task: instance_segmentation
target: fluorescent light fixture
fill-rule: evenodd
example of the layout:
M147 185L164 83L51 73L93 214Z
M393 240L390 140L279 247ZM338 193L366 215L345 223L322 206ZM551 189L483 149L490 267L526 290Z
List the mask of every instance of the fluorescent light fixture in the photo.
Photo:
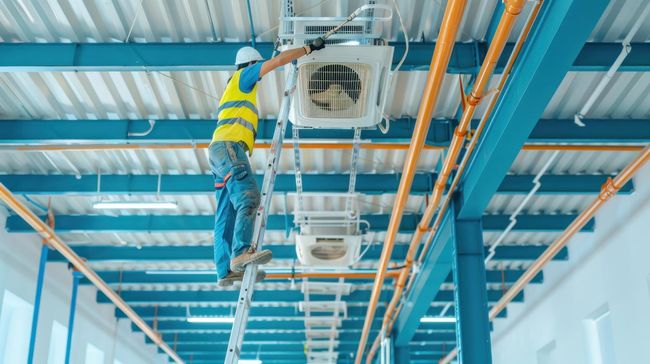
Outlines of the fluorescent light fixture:
M354 40L350 40L352 41L348 41L340 43L340 44L345 45L359 45L360 43L361 42Z
M175 209L178 207L176 202L172 201L154 201L150 202L130 201L116 201L114 202L100 201L93 204L93 208L98 209Z
M456 321L455 317L422 317L420 320L421 323L455 323Z
M194 323L227 323L231 324L234 323L235 318L233 317L215 316L189 316L191 317L187 317L187 322Z
M239 359L238 364L262 364L262 361L258 359L253 359L255 360L240 360Z

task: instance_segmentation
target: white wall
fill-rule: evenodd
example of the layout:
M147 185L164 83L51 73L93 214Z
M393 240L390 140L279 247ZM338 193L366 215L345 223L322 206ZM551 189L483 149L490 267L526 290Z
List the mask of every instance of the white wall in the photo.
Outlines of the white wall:
M615 362L620 364L635 363L650 363L650 165L646 165L634 179L636 191L633 195L617 196L606 204L596 216L595 233L580 234L571 240L569 247L569 262L551 262L544 270L545 283L527 287L525 291L525 302L521 304L511 304L508 308L508 318L496 320L493 336L493 361L497 364L569 363L574 364L599 362L589 357L585 319L592 317L598 310L609 309Z
M96 289L92 286L80 286L77 303L77 311L75 317L71 358L71 364L84 363L87 343L91 343L104 352L104 364L113 364L114 359L126 364L136 364L167 363L167 357L157 353L156 346L145 344L144 335L140 333L132 333L129 320L121 320L117 326L113 305L95 303ZM33 304L41 244L41 240L34 234L9 234L5 232L6 211L0 206L0 304L6 290ZM47 363L52 326L54 319L67 327L69 311L72 277L64 263L48 263L41 305L34 363Z

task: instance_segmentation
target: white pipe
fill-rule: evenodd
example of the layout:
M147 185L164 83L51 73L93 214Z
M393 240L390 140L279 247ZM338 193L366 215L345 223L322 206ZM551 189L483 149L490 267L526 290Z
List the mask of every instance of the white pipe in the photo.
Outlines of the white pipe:
M541 177L545 174L559 154L559 150L556 150L547 161L533 179L533 187L525 197L509 218L510 223L491 246L489 250L489 253L484 262L487 263L494 257L497 248L517 223L517 217L528 202L539 189L542 185L540 181Z
M622 47L621 51L612 65L596 87L591 95L579 112L574 115L574 123L581 127L585 126L583 119L593 106L607 86L624 61L632 50L631 43L632 39L643 23L650 10L650 2L646 2L646 6L630 30L628 34L621 43Z

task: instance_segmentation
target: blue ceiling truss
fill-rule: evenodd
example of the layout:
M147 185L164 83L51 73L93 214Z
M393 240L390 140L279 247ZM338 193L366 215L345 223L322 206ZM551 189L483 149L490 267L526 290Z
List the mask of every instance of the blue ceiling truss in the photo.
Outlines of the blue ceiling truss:
M237 49L250 44L233 42L197 43L4 43L0 43L0 72L26 71L30 72L47 71L137 71L154 70L177 71L216 70L234 69L233 63ZM620 43L586 43L571 66L570 71L604 71L611 65L620 52ZM482 62L487 50L487 44L483 42L456 43L453 51L447 73L475 73ZM435 43L431 42L411 42L409 52L401 70L428 70ZM634 50L623 64L620 71L633 71L642 72L650 69L650 45L646 43L632 43ZM509 43L506 47L497 65L497 73L502 70L513 48L513 44ZM256 47L263 55L270 56L273 51L273 43L265 42L257 42ZM398 62L406 46L400 42L393 42L394 50L394 63Z
M23 144L57 143L68 144L93 142L98 144L135 143L193 143L208 142L215 126L215 121L210 119L194 119L158 120L150 133L144 136L129 136L129 133L140 132L150 129L149 120L110 120L0 120L0 144L12 143ZM578 127L572 119L542 119L537 121L527 135L526 143L568 143L591 144L616 143L650 143L650 122L646 119L586 119L582 121L590 127ZM364 140L379 143L409 143L413 132L414 120L409 118L399 118L392 121L389 131L385 134L378 130L363 130L360 137ZM449 143L457 120L453 119L433 119L425 142L430 146L446 147ZM352 140L353 132L349 130L336 130L308 129L300 131L301 140L312 141L327 139ZM274 119L264 119L260 121L257 141L271 140L276 123ZM292 128L290 123L284 137L291 138ZM479 120L474 120L472 124L476 126Z
M493 195L526 195L532 188L534 175L509 175L507 170L524 145L545 144L650 144L650 121L646 119L584 119L588 127L579 127L570 119L541 119L545 107L567 72L601 72L607 70L621 51L620 43L584 43L603 10L606 0L570 0L549 2L526 45L466 171L452 211L436 235L405 306L397 319L395 340L410 356L410 363L436 362L460 341L453 324L420 324L421 316L455 317L467 307L459 303L458 293L450 288L455 282L451 267L458 263L458 238L457 223L471 221L485 233L501 232L509 225L509 215L484 213ZM231 325L187 323L188 309L195 316L232 316L237 290L189 289L173 290L137 288L142 285L191 285L214 284L217 276L211 272L154 272L142 270L99 270L99 274L141 316L185 359L195 364L223 362ZM0 43L0 72L81 71L162 71L231 70L236 51L246 43ZM149 119L128 120L0 120L0 148L14 150L17 146L59 144L118 144L207 143L216 123L211 119L158 120L148 135L129 136L149 129ZM97 192L98 175L0 174L0 181L16 194L60 198L68 196L129 195L212 195L213 181L211 175L143 175L113 174L101 175L101 193ZM262 359L265 364L305 363L305 315L297 308L305 295L288 287L256 290L242 359ZM215 219L212 215L56 215L57 233L211 233ZM97 245L73 245L73 251L91 263L142 263L157 262L204 263L212 261L212 246L119 246L108 243ZM348 303L347 315L337 333L339 363L352 363L370 295L370 279L349 279L355 289L342 300ZM548 174L542 177L539 196L596 195L608 175ZM577 215L549 212L519 215L513 232L557 233L563 231ZM488 48L485 42L456 43L448 69L449 74L476 74ZM525 271L520 267L497 268L498 264L485 269L485 304L490 308ZM401 177L399 173L359 174L355 191L365 195L395 194ZM494 262L520 262L523 266L540 256L546 246L520 241L497 247ZM409 118L395 118L388 133L364 129L362 139L374 143L410 143L415 122ZM349 174L303 174L304 191L318 193L346 193ZM435 42L416 42L412 44L402 71L428 70ZM445 148L450 142L457 119L433 119L426 140L427 146ZM632 43L633 50L618 72L650 72L650 43ZM354 133L344 130L305 130L300 132L302 141L351 140ZM436 173L417 173L410 194L421 196L431 194ZM268 245L277 260L289 267L296 259L295 246L289 243ZM295 228L292 215L270 215L267 230L287 232ZM394 290L383 290L370 337L377 337L386 306ZM279 174L274 193L283 194L296 192L294 174ZM361 217L370 223L369 231L385 232L390 214L369 214ZM5 228L11 233L27 233L33 230L17 216L8 217ZM258 142L270 141L275 125L275 119L260 120ZM421 216L413 213L404 216L399 233L413 233ZM391 259L396 265L406 258L407 245L396 245ZM378 260L381 252L381 244L374 244L363 258L367 262ZM514 44L507 44L495 72L501 73ZM258 42L256 47L265 55L272 54L272 43ZM311 296L310 301L333 301L334 295ZM395 63L404 52L404 43L396 42ZM66 262L58 252L51 252L48 262ZM265 280L268 284L289 283L289 278ZM631 181L619 193L630 194L635 190ZM592 219L581 231L592 232L596 223ZM568 260L566 247L553 259ZM111 302L100 292L96 294L98 303ZM486 39L490 41L496 22L491 22ZM531 283L543 283L542 272ZM315 282L336 282L332 279L309 279ZM519 303L525 298L522 291L514 301ZM463 272L455 271L456 280L463 279ZM124 313L116 309L117 318L125 318ZM291 124L285 136L292 138ZM316 317L332 314L310 313ZM255 175L260 184L264 175ZM91 284L85 277L80 284ZM507 316L505 309L498 317Z

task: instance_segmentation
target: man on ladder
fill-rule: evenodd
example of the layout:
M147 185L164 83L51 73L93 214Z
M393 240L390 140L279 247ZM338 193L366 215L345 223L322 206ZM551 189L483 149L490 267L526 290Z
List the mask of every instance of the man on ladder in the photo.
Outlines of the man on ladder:
M235 63L237 70L229 81L219 103L217 124L209 149L210 167L215 179L217 206L215 216L214 243L214 256L217 272L219 287L233 286L234 281L242 281L246 265L251 264L267 264L273 256L269 250L256 251L256 246L252 243L255 215L260 203L260 193L246 153L252 154L258 123L257 100L257 83L264 75L305 55L325 47L324 39L319 38L301 48L288 50L265 62L257 50L251 47L243 47L237 53ZM258 270L256 278L258 282L264 279L265 271Z

